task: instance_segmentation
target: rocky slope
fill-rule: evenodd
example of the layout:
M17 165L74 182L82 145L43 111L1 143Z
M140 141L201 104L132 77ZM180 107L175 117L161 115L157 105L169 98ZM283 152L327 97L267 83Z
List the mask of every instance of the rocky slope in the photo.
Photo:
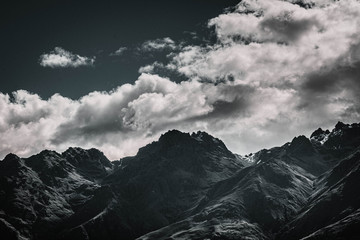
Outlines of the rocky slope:
M62 154L46 150L29 158L20 158L10 153L0 163L0 233L5 239L208 239L350 239L359 236L360 178L360 124L345 124L339 122L332 131L319 129L308 138L301 136L282 146L243 156L236 155L229 151L222 141L203 132L190 134L172 130L161 136L159 140L140 149L136 156L125 158L111 163L100 151L93 149L70 148Z

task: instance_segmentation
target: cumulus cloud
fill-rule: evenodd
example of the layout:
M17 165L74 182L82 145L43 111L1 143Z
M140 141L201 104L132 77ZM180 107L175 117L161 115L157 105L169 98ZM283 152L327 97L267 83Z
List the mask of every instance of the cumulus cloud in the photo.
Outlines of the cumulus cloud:
M78 55L65 50L63 48L59 47L55 47L55 49L54 50L47 54L42 54L40 57L40 65L44 67L58 68L62 68L71 67L76 68L82 66L91 66L93 65L95 61L95 57L91 57L91 58Z
M97 147L103 150L110 157L114 159L136 153L137 149L152 140L156 139L165 129L178 127L191 128L195 131L197 127L193 126L193 119L210 114L220 104L230 103L236 101L236 96L232 94L227 94L225 85L219 88L211 84L205 85L195 81L182 82L178 84L157 75L142 74L133 85L125 84L110 92L93 92L77 100L68 99L57 94L46 100L41 99L38 95L22 90L13 93L12 97L6 94L0 94L1 117L0 126L0 140L1 157L11 151L15 152L20 155L28 155L46 148L61 150L73 145L85 147Z
M177 46L174 41L170 38L168 37L164 37L166 38L161 38L153 40L149 40L145 42L142 44L140 49L143 51L149 52L150 51L161 51L166 49L169 50L173 50L177 48Z
M110 56L120 56L128 49L125 47L120 47L120 48L115 51L116 52L110 53Z
M290 2L274 0L266 1L251 1L242 1L237 7L236 11L231 13L221 15L209 21L209 26L215 26L216 30L217 36L223 41L229 38L260 42L264 42L268 41L286 43L297 41L309 31L318 31L323 27L320 21L320 17L318 12L303 8Z
M151 64L140 67L138 71L140 73L153 73L157 70L163 68L161 69L166 69L166 68L163 63L159 62L155 61L157 62L155 62Z
M302 75L307 72L312 72L334 64L343 56L349 54L349 49L357 42L359 23L352 20L359 12L359 4L355 1L341 1L322 7L314 7L310 9L306 9L288 2L272 0L268 1L255 1L249 0L240 2L235 12L223 14L209 21L210 26L215 26L216 32L219 39L219 44L205 47L195 46L186 46L182 52L175 57L169 67L177 69L187 76L213 80L222 79L231 74L240 82L263 84L274 84L282 80L290 81L297 80L295 76Z
M141 75L134 84L125 84L110 92L93 92L75 101L56 94L45 101L35 94L24 91L16 91L12 96L0 94L0 156L11 151L23 155L28 155L46 148L62 150L69 146L96 147L102 150L112 159L136 153L138 148L158 138L164 131L174 128L185 131L204 130L224 140L232 151L244 154L284 143L299 134L308 134L317 127L331 127L338 121L356 122L360 116L359 80L360 72L360 2L353 0L338 1L302 0L279 1L275 0L243 0L234 9L209 20L209 27L214 29L217 39L215 44L178 46L170 40L145 45L150 49L176 48L177 52L169 56L169 62L157 62L139 69ZM184 80L179 82L161 75L160 70L165 68L182 75Z
M273 143L284 142L293 135L309 132L317 126L329 126L338 120L351 122L358 121L360 115L358 94L359 86L359 66L360 22L357 17L360 13L360 3L354 0L330 2L326 1L243 0L231 11L209 20L209 27L214 28L218 40L216 44L204 46L187 45L166 65L169 69L177 71L188 78L205 83L245 86L255 90L247 95L247 111L234 121L222 121L230 131L212 129L223 137L232 149L240 151L255 150L253 146L269 146ZM222 117L227 118L230 114L225 111ZM235 105L231 110L239 109L241 105ZM243 93L239 91L240 100Z

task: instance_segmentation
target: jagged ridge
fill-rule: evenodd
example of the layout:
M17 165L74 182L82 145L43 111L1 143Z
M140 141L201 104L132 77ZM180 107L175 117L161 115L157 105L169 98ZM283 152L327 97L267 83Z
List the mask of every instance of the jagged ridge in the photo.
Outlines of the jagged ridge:
M222 141L204 132L190 134L172 130L162 135L158 141L141 148L136 156L124 158L112 163L100 151L93 149L70 148L62 154L46 150L29 158L20 158L10 153L0 164L0 231L6 239L135 239L206 239L296 239L300 238L315 239L348 236L354 236L359 222L360 193L357 186L360 179L360 124L346 124L339 122L332 131L318 129L308 138L301 136L282 146L243 156L231 153Z

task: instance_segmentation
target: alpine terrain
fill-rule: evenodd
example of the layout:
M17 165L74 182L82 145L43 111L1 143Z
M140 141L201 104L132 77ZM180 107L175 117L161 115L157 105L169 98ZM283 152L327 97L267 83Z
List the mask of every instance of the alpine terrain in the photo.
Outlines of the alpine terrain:
M308 138L304 136L295 137L292 141L281 146L242 156L230 152L222 141L203 132L189 134L174 130L165 133L158 140L140 149L136 155L110 162L103 153L95 149L70 148L62 153L46 150L28 158L22 158L10 153L0 163L0 239L35 240L56 239L61 240L110 239L212 239L360 239L360 123L346 124L339 122L331 131L318 129Z

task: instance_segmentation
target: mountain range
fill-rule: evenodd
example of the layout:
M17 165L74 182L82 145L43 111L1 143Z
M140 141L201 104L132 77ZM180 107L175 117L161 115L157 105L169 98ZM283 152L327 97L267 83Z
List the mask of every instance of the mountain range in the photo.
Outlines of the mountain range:
M338 122L331 131L319 128L308 138L300 135L284 145L242 156L231 152L221 140L203 132L189 134L174 130L168 131L156 141L140 149L136 155L110 162L103 153L96 149L70 148L62 153L46 150L28 158L22 158L10 153L0 163L0 231L2 239L33 240L54 239L62 240L71 239L83 240L88 239L209 239L213 240L222 239L358 239L360 235L360 123L348 124Z

